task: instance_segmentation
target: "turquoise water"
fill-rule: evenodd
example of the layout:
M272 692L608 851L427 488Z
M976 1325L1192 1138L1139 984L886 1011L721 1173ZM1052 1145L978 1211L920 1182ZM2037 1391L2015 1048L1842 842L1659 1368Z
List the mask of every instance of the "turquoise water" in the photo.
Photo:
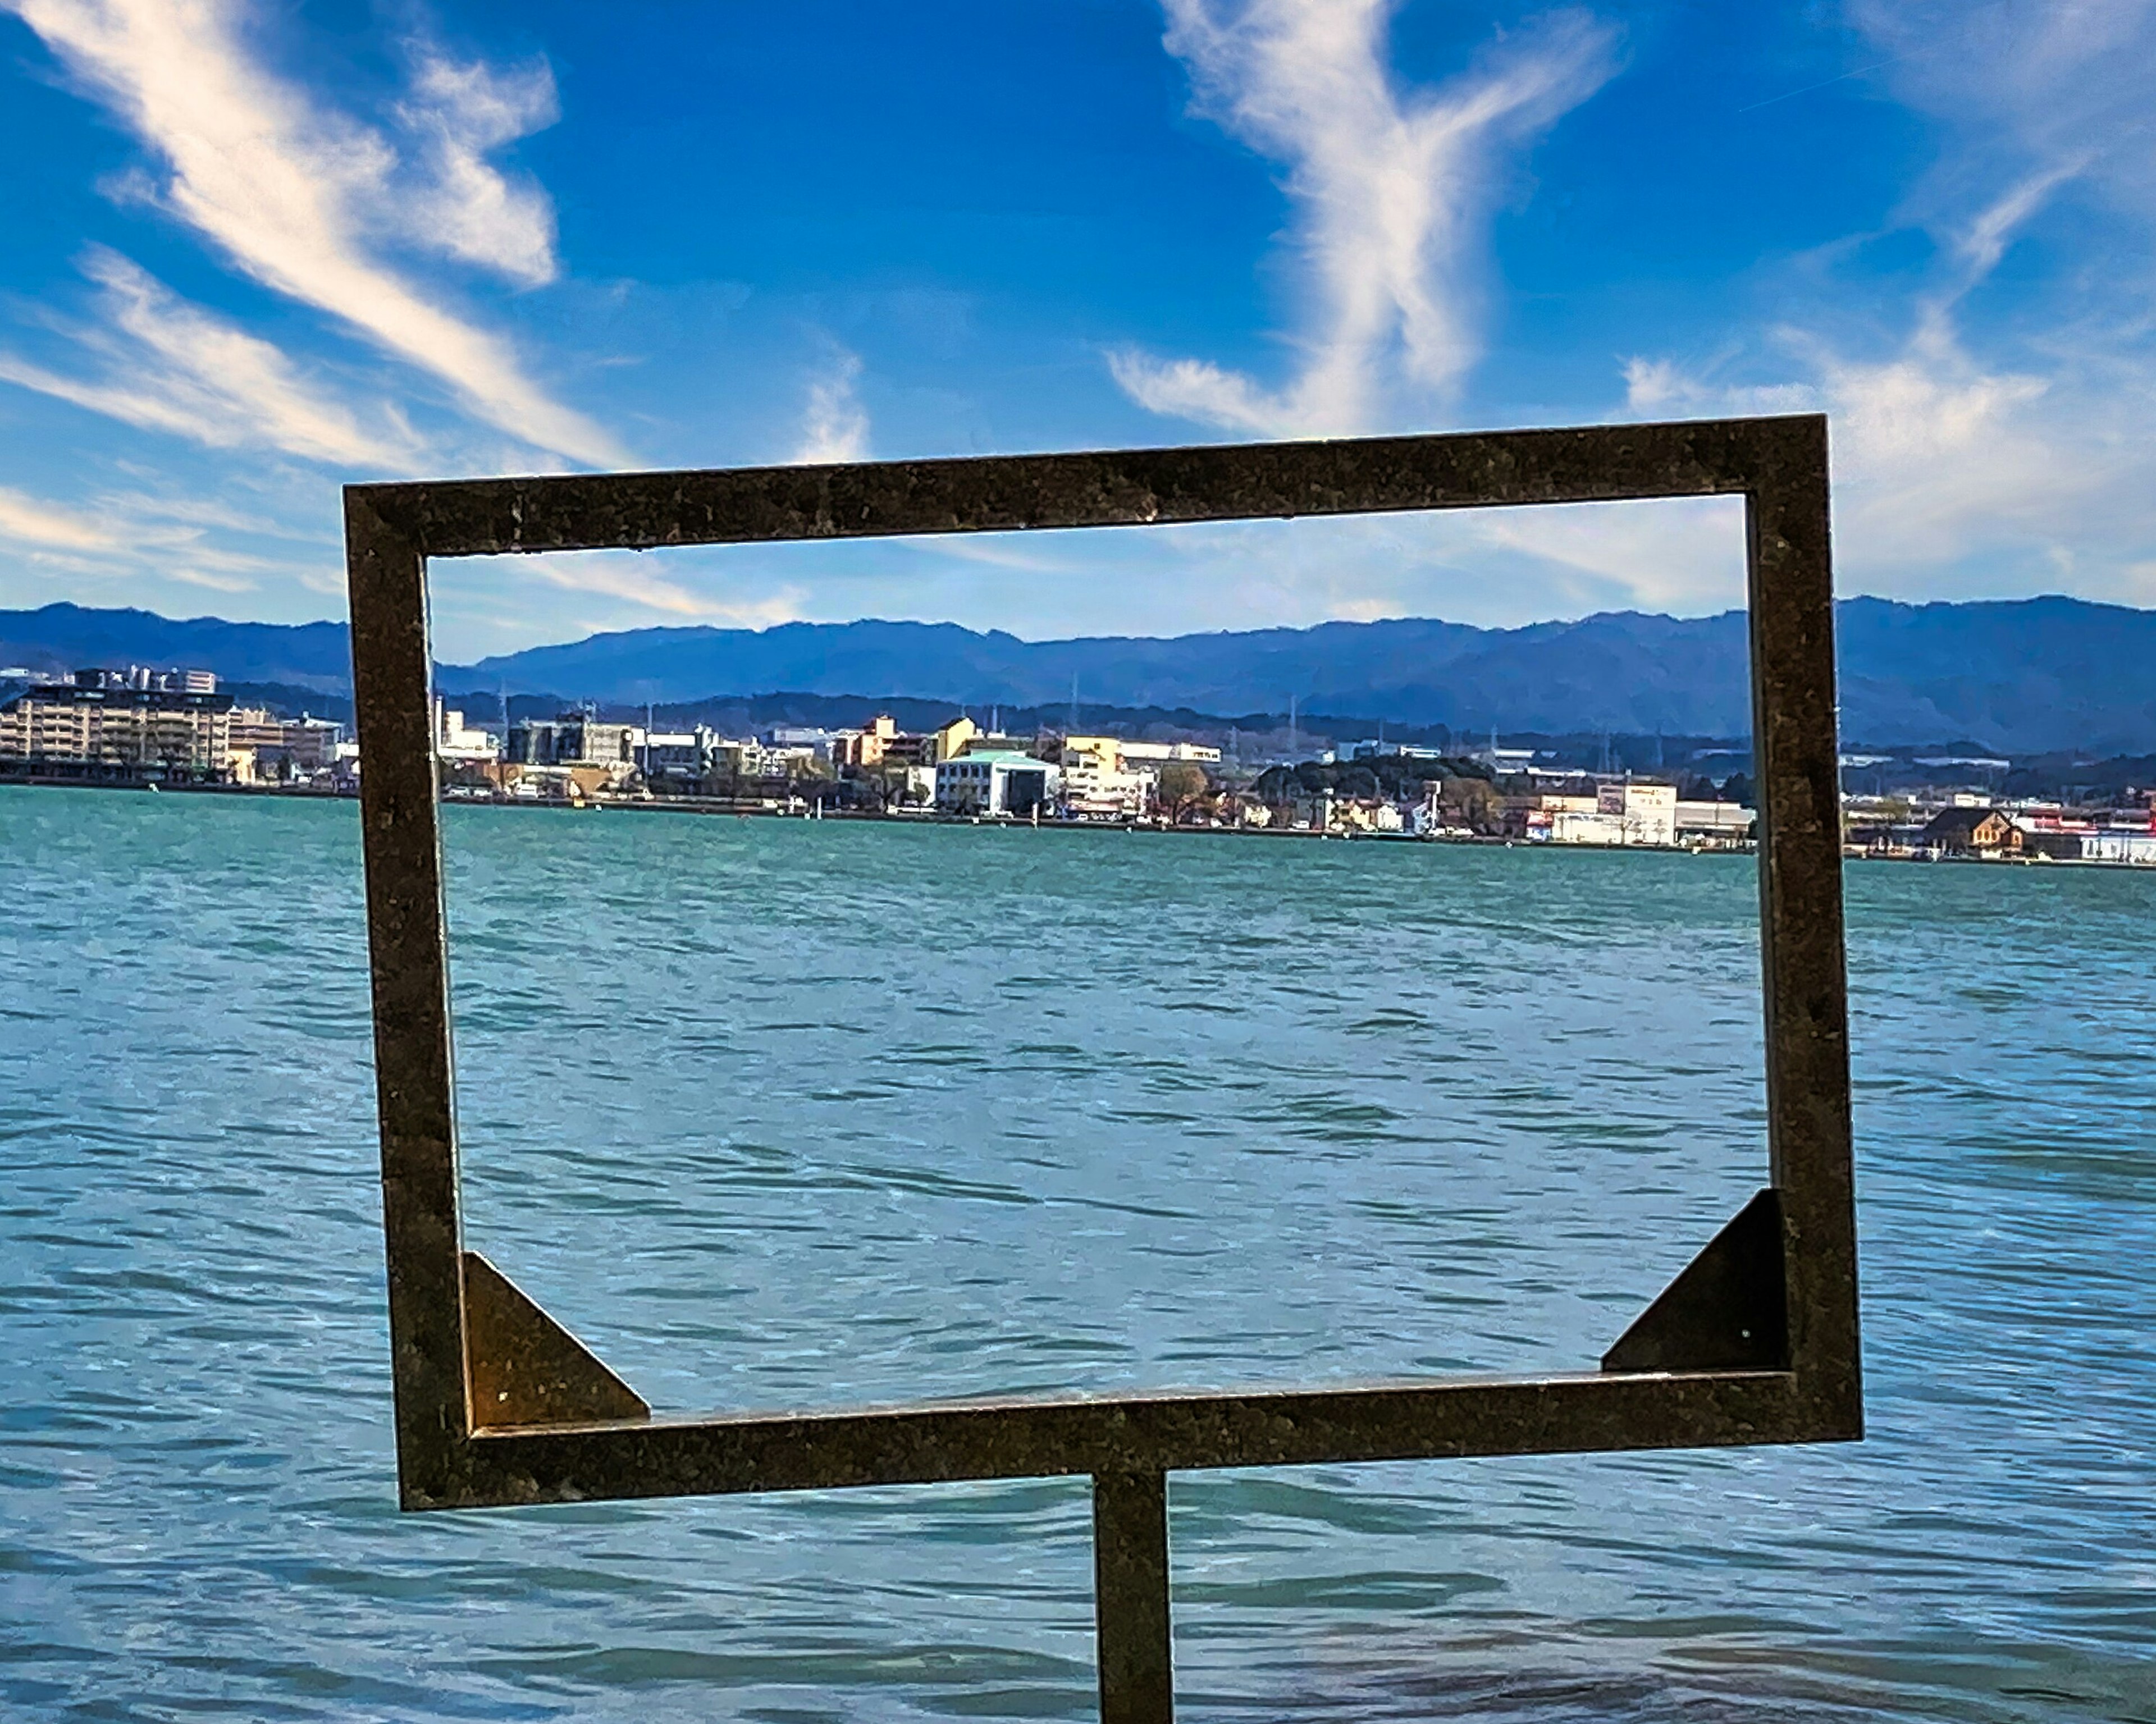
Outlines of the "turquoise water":
M461 809L449 810L469 1234L665 1410L854 1404L955 1394L1306 1382L1412 1371L1580 1368L1762 1179L1752 870L1745 860ZM791 1720L1092 1715L1086 1487L1075 1480L405 1517L394 1510L355 810L344 805L0 788L0 1715L32 1718ZM1603 1720L2156 1718L2156 1301L2154 878L2098 872L1863 865L1849 875L1871 1439L1857 1447L1178 1475L1171 1486L1179 1686L1184 1716Z

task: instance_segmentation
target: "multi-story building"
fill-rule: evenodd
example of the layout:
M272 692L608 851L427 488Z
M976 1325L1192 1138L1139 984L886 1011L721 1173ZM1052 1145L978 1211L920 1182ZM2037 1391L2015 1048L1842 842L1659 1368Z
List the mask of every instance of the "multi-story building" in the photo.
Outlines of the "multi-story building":
M493 733L465 725L463 710L445 708L439 696L433 702L436 757L444 764L456 767L492 767L501 756L500 744Z
M157 673L131 666L128 670L80 670L65 683L38 685L0 707L0 759L22 764L221 777L228 769L231 696L215 691L213 675L207 672Z
M710 770L723 740L708 726L699 725L686 731L640 731L633 742L637 767L648 778L698 779Z
M511 721L502 757L510 762L531 766L589 764L612 767L633 765L636 726L602 722L583 713L564 713L551 720L527 719Z
M234 708L230 713L228 736L228 758L239 779L313 776L334 766L338 745L344 741L344 726L336 721L303 715L296 719L283 718L262 708Z
M900 735L895 720L888 714L880 714L873 718L866 726L858 730L844 730L834 733L829 757L835 767L873 768L882 763L890 744Z
M1598 787L1599 813L1618 822L1620 844L1667 847L1675 844L1676 793L1674 785L1627 780L1606 782Z
M1152 799L1158 777L1152 771L1127 767L1123 739L1111 736L1072 736L1065 737L1061 760L1064 802L1070 813L1087 818L1126 818L1143 816Z

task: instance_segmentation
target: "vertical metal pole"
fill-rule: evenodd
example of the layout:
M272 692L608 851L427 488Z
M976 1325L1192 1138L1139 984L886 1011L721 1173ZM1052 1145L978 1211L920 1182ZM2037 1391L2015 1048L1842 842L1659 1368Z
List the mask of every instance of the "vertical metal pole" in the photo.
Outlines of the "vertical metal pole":
M1173 1710L1165 1476L1158 1471L1095 1474L1093 1482L1096 1634L1101 1724L1172 1724Z

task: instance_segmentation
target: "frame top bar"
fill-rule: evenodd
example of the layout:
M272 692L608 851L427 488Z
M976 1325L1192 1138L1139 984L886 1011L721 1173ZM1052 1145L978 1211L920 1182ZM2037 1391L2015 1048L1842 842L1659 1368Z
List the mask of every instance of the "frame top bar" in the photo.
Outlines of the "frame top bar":
M428 557L1152 524L1755 493L1825 468L1827 421L1820 414L1780 418L825 465L446 480L347 486L346 502Z

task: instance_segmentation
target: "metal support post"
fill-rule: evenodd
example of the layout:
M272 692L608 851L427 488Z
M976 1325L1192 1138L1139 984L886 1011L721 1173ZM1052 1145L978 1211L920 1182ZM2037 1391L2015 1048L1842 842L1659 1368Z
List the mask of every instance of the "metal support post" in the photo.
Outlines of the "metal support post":
M1165 1474L1160 1471L1097 1473L1093 1477L1096 1635L1101 1724L1173 1724L1173 1706Z

